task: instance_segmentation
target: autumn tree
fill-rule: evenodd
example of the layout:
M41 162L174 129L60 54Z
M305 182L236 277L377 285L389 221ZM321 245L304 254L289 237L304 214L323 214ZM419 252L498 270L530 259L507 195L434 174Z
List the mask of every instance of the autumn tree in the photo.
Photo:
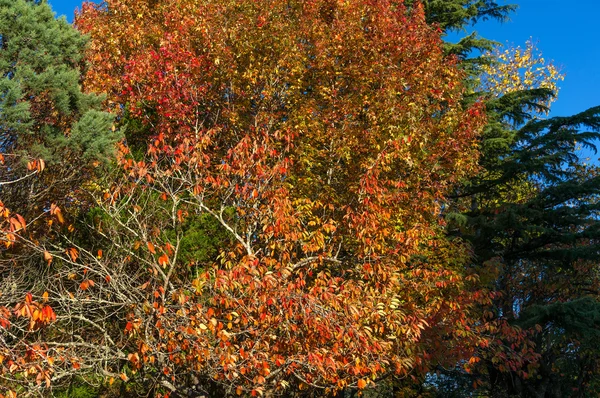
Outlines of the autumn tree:
M119 158L126 173L102 199L97 225L107 244L93 262L82 246L71 263L85 262L88 273L75 275L81 296L109 294L122 302L119 331L107 326L107 313L101 314L98 331L96 345L109 344L105 332L128 359L126 367L118 354L104 362L104 371L156 391L260 394L270 391L314 390L323 395L346 388L364 388L385 375L424 374L435 366L470 358L478 338L470 331L468 318L476 299L461 293L478 279L464 270L467 250L460 240L444 237L440 212L451 185L476 171L477 137L484 119L480 105L463 107L463 77L455 58L445 56L438 32L426 22L422 6L383 1L247 2L140 1L112 0L99 5L86 4L75 22L91 38L85 88L108 94L107 107L119 114L120 122L131 127ZM181 248L191 225L204 225L211 221L219 235L218 252L200 258ZM90 369L94 356L79 355L81 366Z
M510 93L521 92L534 92L539 89L545 89L549 93L543 102L538 102L524 109L533 113L537 111L547 116L550 104L557 98L559 90L558 83L564 79L564 74L561 74L559 68L552 63L545 60L541 52L531 38L525 43L525 47L508 47L503 49L498 45L491 51L487 52L482 56L490 60L480 67L480 77L478 91L497 98Z
M532 45L500 52L488 41L471 34L453 45L439 37L485 18L505 19L515 7L488 0L361 1L273 1L110 0L100 4L86 4L77 18L77 27L89 36L85 78L81 83L83 38L62 20L55 20L46 3L22 1L3 4L1 42L3 147L3 275L0 314L0 394L34 394L83 382L111 389L109 394L191 395L344 394L382 384L399 394L425 390L443 395L470 393L565 396L597 389L598 282L597 169L579 160L576 150L581 145L592 147L600 126L598 107L568 118L544 118L555 97L559 72L541 58ZM98 179L98 167L111 160L120 127L126 128L126 140L118 144L118 168ZM106 93L105 109L117 114L117 121L100 109L101 97L80 92L82 82L86 91ZM492 51L471 60L472 49Z

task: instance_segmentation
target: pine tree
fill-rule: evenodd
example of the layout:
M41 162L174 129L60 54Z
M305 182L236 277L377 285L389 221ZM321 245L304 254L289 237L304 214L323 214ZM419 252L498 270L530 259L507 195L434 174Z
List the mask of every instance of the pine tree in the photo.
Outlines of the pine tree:
M94 167L109 160L114 152L114 144L119 137L118 133L112 131L113 116L100 110L103 97L82 92L80 83L83 66L82 54L87 40L63 18L57 20L46 1L0 0L0 151L3 156L3 167L0 172L0 179L3 183L2 196L5 205L22 214L29 222L52 203L62 203L71 208L83 198L78 197L81 184L93 176Z
M588 388L592 376L597 377L597 353L592 344L599 331L598 273L597 254L599 249L600 227L598 221L600 178L595 167L584 164L576 154L577 144L595 149L592 143L600 137L600 106L571 117L531 120L515 130L505 129L506 135L512 140L505 154L484 161L486 168L480 179L472 181L459 194L467 198L472 208L465 212L467 223L460 234L473 244L476 262L483 272L491 263L496 267L497 277L489 287L500 294L493 304L495 317L535 331L531 337L539 360L534 364L521 363L522 367L498 367L490 361L488 368L490 387L496 391L500 386L508 393L527 396L545 391L546 396L566 396L573 392L569 388ZM504 107L509 110L523 94L504 96ZM490 106L501 106L491 101ZM536 377L529 377L533 370Z
M500 5L497 1L491 0L421 0L425 10L427 23L435 25L442 31L442 35L446 36L450 33L466 32L468 27L475 25L478 21L495 20L502 23L508 21L510 14L516 10L517 6L513 4ZM479 36L475 31L466 35L456 42L445 41L444 45L446 53L458 57L461 61L461 67L472 77L478 74L477 66L488 61L480 56L473 56L473 53L478 53L484 51L490 51L496 42ZM414 4L416 0L404 0L408 4ZM469 100L474 101L478 96L471 96Z
M4 370L11 366L11 377L4 377L0 385L0 396L15 396L15 388L21 394L27 393L18 386L40 388L56 376L41 368L53 361L52 356L36 363L43 347L36 343L38 339L37 328L57 320L48 298L48 291L57 286L47 282L49 273L60 274L61 270L49 268L53 258L45 249L64 247L66 239L73 239L75 216L81 216L92 203L85 191L86 185L92 186L101 169L112 161L116 142L120 139L120 133L112 129L114 116L101 110L103 97L82 92L80 82L84 67L83 54L87 40L63 18L57 20L46 1L0 0L0 244L0 292L0 361ZM64 330L50 332L62 340L71 332L61 334ZM40 372L30 380L26 377L35 369ZM21 314L31 314L35 320L25 320ZM59 238L58 231L66 233Z
M467 26L483 20L494 19L500 21L508 21L509 14L516 10L516 5L499 5L497 1L491 0L422 0L426 14L426 19L429 24L437 24L444 32L462 30ZM410 4L415 1L409 1Z
M486 58L467 59L472 50L488 50L492 42L470 34L456 44L447 44L447 51L463 58L474 88L473 97L485 98L488 124L479 144L482 152L480 175L458 188L452 205L448 206L449 233L471 243L474 254L473 261L482 281L496 297L491 306L483 310L493 314L492 318L482 317L482 323L505 322L521 328L520 345L506 336L478 355L484 359L471 377L462 371L446 373L448 385L461 385L465 395L463 378L482 381L481 386L491 394L529 396L592 396L597 394L600 352L594 343L600 331L599 279L597 258L600 227L598 220L600 181L597 167L585 163L578 155L578 148L585 147L595 151L595 143L600 136L600 106L570 117L543 118L556 92L544 87L507 92L497 95L477 89L477 77ZM436 23L447 32L463 29L469 24L485 18L505 19L515 6L499 6L494 2L457 1L425 1L429 21Z

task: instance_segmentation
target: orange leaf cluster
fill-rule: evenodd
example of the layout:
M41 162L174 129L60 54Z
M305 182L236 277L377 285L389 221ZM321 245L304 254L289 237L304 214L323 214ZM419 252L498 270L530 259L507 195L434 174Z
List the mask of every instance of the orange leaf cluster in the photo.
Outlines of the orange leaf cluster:
M135 369L162 359L162 376L176 383L180 372L193 372L253 394L290 385L339 389L348 386L365 388L371 380L391 371L401 375L428 370L437 363L470 358L472 343L479 341L468 328L469 309L477 301L462 294L470 280L460 271L467 249L442 237L440 208L451 185L477 170L477 137L485 121L480 104L464 109L462 79L455 60L444 56L438 31L426 24L422 8L386 0L331 1L219 1L162 0L158 1L108 0L101 6L85 4L75 23L91 37L86 88L108 93L110 107L144 126L128 142L144 142L148 149L146 159L134 161L123 146L120 160L132 185L129 194L143 190L155 190L180 224L193 214L209 214L232 238L221 247L221 255L192 282L174 285L181 266L168 246L152 260L153 295L144 311L157 317L153 338L137 335L134 321L127 322L126 333L140 339ZM148 239L145 243L152 256L160 249ZM432 343L437 339L453 349L450 353ZM140 216L143 209L133 207L129 213ZM420 256L429 257L425 263L414 260Z

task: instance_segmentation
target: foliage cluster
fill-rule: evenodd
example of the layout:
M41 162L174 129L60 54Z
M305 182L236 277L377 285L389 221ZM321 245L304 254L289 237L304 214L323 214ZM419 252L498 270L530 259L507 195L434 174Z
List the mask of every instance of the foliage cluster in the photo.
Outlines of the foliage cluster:
M78 396L476 396L596 396L599 383L600 284L598 261L600 174L576 155L579 146L593 147L600 134L600 107L569 117L546 117L563 75L528 42L525 49L501 49L472 33L456 43L443 42L445 35L484 19L505 20L515 7L490 0L261 0L114 0L84 4L73 27L54 16L46 2L0 0L0 158L2 162L0 218L0 397L39 395ZM469 58L473 50L484 50L481 56Z

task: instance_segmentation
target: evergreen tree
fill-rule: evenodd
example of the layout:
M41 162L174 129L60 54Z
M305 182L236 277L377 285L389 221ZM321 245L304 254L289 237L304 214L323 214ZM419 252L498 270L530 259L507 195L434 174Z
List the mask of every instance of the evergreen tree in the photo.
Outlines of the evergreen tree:
M517 6L513 4L500 5L497 1L491 0L422 0L426 15L427 22L438 26L442 31L442 35L446 36L450 33L466 32L469 26L474 26L478 21L495 20L502 23L508 21L510 14L516 10ZM446 53L458 57L461 61L461 66L471 78L479 72L477 66L488 61L482 56L473 56L473 52L490 51L496 42L479 36L475 30L454 43L447 40L444 44ZM416 0L404 0L408 4L414 4ZM472 101L478 97L472 96L466 98ZM467 79L472 83L471 79Z
M57 19L46 1L0 0L0 206L2 210L0 266L0 361L4 370L12 365L11 377L3 377L0 383L0 396L14 388L19 394L28 395L22 386L43 385L53 377L67 383L71 378L44 373L33 383L22 376L28 372L21 369L42 369L39 364L25 364L24 358L32 359L38 352L36 325L20 319L6 320L24 302L29 305L44 293L47 299L39 299L40 303L33 312L38 324L48 323L57 318L48 303L48 292L55 288L48 275L64 272L60 267L51 268L52 256L46 250L63 250L70 239L80 240L83 236L74 234L77 220L93 202L88 198L87 189L97 185L94 181L114 158L116 143L122 135L113 128L114 116L101 110L103 97L82 92L81 77L84 67L83 53L87 40L63 18ZM56 335L61 342L76 328L75 322L70 322L68 332L59 328L46 333ZM93 390L76 387L77 396ZM14 363L20 363L17 371Z
M556 397L569 396L575 391L589 390L592 379L597 378L598 352L591 344L599 333L598 272L597 255L599 248L600 226L598 220L600 181L596 168L584 164L575 153L578 143L595 149L592 143L600 137L600 106L571 117L531 120L515 130L506 129L504 136L512 140L505 154L483 161L486 168L478 180L471 181L461 191L460 196L467 197L470 208L464 213L467 217L460 234L473 244L476 262L484 274L492 263L496 276L489 288L498 293L492 309L496 319L503 319L532 331L531 339L538 360L534 363L523 362L512 368L495 363L496 353L487 353L489 383L492 390L525 396L543 396ZM488 106L509 109L524 97L523 93L503 97L502 106L493 101ZM507 113L495 114L490 108L491 120ZM498 153L498 147L490 146L489 154Z
M57 203L66 208L75 208L83 199L80 195L81 184L93 177L94 168L110 159L114 150L114 144L119 138L119 134L112 131L113 116L101 110L102 97L82 92L80 84L83 63L82 56L87 40L63 18L57 20L46 1L0 0L0 147L4 166L1 170L2 196L5 205L22 214L30 222L52 203Z
M493 314L491 319L482 315L482 323L506 322L522 328L521 336L528 343L515 344L515 340L500 334L496 343L478 355L485 360L469 376L462 371L444 372L442 389L447 396L453 385L466 395L464 379L480 380L480 389L488 389L488 394L549 397L578 396L597 396L600 352L594 343L600 331L600 310L597 254L600 230L598 220L600 180L597 167L585 163L578 155L578 148L585 147L595 151L594 143L600 136L600 106L570 117L542 118L556 92L544 87L507 92L497 96L477 89L477 78L485 59L480 57L468 59L473 50L487 50L492 43L472 33L455 44L447 43L447 51L466 60L465 67L474 89L472 98L483 98L486 104L488 125L481 139L481 173L458 188L452 205L448 207L449 233L471 242L474 254L473 261L482 281L494 294L492 305L481 310ZM424 1L429 21L437 24L447 32L463 29L469 24L488 17L504 21L515 6L499 6L494 1Z
M427 22L431 24L437 24L444 32L453 31L464 30L466 26L483 20L494 19L500 21L508 21L509 14L517 9L516 5L500 5L497 1L491 0L422 0L425 9Z

